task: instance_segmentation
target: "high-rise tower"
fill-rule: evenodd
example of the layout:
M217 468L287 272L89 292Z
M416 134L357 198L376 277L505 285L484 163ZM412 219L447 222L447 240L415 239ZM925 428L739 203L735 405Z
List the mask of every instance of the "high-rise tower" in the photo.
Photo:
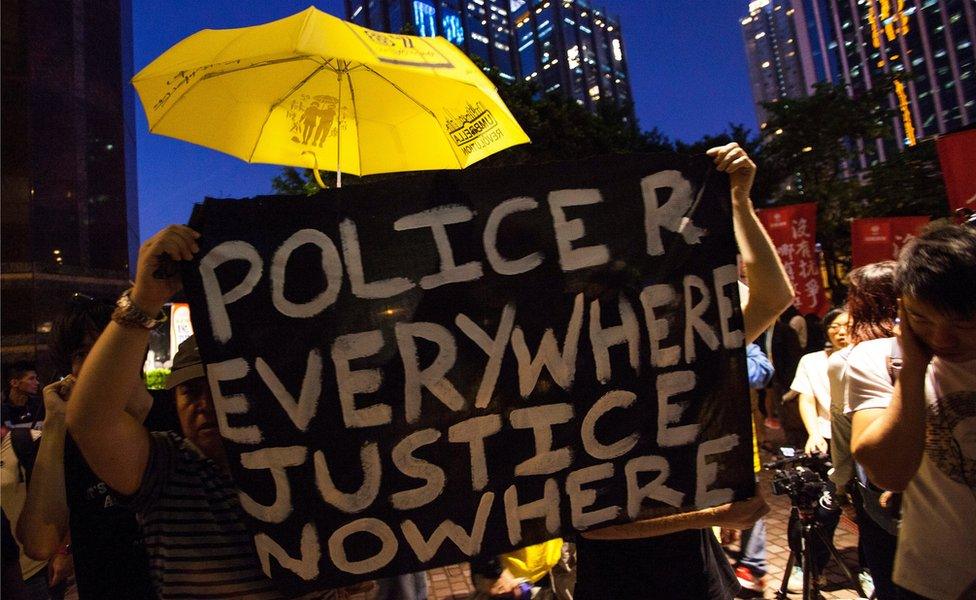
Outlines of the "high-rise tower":
M469 56L477 56L488 66L497 68L503 78L513 81L518 78L538 82L543 93L554 92L573 99L592 110L600 99L609 99L623 106L629 104L631 97L624 47L619 23L585 0L346 0L346 15L349 20L370 28L391 32L408 32L418 35L440 35L462 48Z
M904 81L898 80L887 102L897 114L892 123L895 134L892 140L879 140L865 148L862 167L922 138L959 129L976 121L976 4L971 0L757 0L749 4L749 15L741 20L750 61L754 98L757 103L770 100L768 89L787 97L795 95L796 85L773 85L776 78L790 82L795 64L777 62L774 48L761 40L786 38L794 41L785 54L795 51L807 93L815 82L828 82L846 87L851 94L871 89L887 75L904 75Z
M136 186L133 94L128 82L132 74L131 4L129 0L11 0L2 4L2 243L2 350L4 363L20 359L44 359L52 319L73 292L109 297L126 287L138 248L138 207Z

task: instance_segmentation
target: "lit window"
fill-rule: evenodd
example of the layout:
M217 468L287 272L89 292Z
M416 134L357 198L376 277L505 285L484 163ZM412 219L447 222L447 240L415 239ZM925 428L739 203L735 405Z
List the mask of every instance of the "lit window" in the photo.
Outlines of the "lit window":
M573 46L567 50L567 57L569 68L574 69L580 66L579 56L579 50L578 46Z
M614 60L619 62L623 60L622 48L620 40L615 37L611 42Z

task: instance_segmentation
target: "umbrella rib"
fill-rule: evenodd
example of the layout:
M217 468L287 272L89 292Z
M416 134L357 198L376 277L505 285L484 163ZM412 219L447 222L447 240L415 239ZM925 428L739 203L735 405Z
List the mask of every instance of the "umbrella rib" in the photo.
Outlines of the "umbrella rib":
M280 58L278 59L270 59L236 68L232 68L216 72L211 72L204 75L201 79L208 79L245 70L284 63L305 60L314 60L314 55L300 55L302 56Z
M204 81L221 75L233 73L252 68L285 62L301 60L314 60L314 56L305 55L300 57L294 58L281 59L274 61L267 61L235 69L231 69L224 71L209 73L195 80L156 120L154 124L150 125L149 130L151 133L155 133L155 129L165 118L171 110L195 88L195 86Z
M349 87L354 116L354 120L357 136L357 141L356 145L358 158L358 173L360 177L363 175L362 150L362 144L359 138L359 130L358 111L356 101L356 96L352 81L351 73L347 70L346 74Z
M366 65L361 65L368 71L372 73L386 82L403 95L431 116L435 121L438 127L450 144L454 141L447 137L447 132L440 127L440 122L435 113L409 94L395 83L375 70ZM463 169L464 166L458 156L452 151L459 168Z
M265 128L273 112L278 106L299 89L314 76L326 68L326 65L320 65L307 76L295 85L271 105L262 124L251 151L247 162L251 162L256 151L257 146L260 142Z

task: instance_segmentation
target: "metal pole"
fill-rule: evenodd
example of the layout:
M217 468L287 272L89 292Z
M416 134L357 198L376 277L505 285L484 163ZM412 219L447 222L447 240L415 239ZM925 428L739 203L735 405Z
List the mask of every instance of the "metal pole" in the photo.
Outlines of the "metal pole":
M347 63L345 64L341 61L337 61L339 68L337 69L338 89L338 105L337 109L338 113L337 122L337 156L336 171L337 179L336 188L342 188L341 177L341 145L342 109L341 103L342 93L342 81L343 70L348 68Z

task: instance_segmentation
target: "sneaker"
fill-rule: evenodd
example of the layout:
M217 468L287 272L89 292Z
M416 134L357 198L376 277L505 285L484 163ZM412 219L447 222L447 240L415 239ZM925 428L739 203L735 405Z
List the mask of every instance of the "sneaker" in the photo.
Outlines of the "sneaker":
M787 584L787 591L791 593L803 593L804 577L802 568L795 565L789 575L789 578Z
M742 588L749 591L757 592L761 592L765 589L766 583L764 576L756 576L751 569L744 565L740 565L735 568L735 575Z
M790 593L802 593L804 584L804 574L801 567L795 566L791 572L787 584L787 591ZM822 589L824 587L829 583L825 574L821 574L816 580L817 587Z
M870 598L874 592L874 586L872 577L870 573L866 571L860 571L858 574L858 579L866 598Z

